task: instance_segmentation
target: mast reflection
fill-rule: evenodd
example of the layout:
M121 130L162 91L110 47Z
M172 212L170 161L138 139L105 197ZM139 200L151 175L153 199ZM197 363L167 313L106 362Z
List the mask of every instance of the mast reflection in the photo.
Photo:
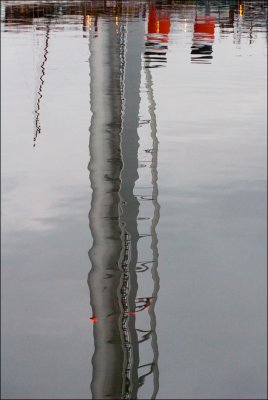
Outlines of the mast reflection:
M144 67L149 106L151 140L152 146L148 153L151 158L149 167L151 171L150 194L148 198L151 202L153 210L149 235L139 233L138 224L141 200L135 193L136 182L139 178L138 169L140 89L144 48L145 27L143 19L135 20L135 31L132 27L133 22L119 21L117 17L104 23L99 19L98 36L90 32L90 96L92 116L90 130L90 159L89 168L92 191L92 200L89 221L93 242L89 255L92 266L88 278L89 285L95 348L92 360L93 371L91 386L93 399L117 398L132 399L138 398L138 390L145 382L147 376L152 375L153 379L151 398L156 398L159 386L158 353L156 327L155 305L159 288L157 239L156 228L160 216L159 212L157 178L157 161L158 141L156 135L155 105L152 88L152 77L148 67L150 62L145 58ZM138 242L143 236L151 236L151 260L143 262L139 260ZM138 297L139 279L143 279L143 274L151 274L153 291L142 297ZM152 354L151 360L142 365L140 361L141 346L147 346L147 353ZM143 329L139 325L139 315L146 313L149 327Z
M92 266L88 279L91 305L93 314L92 319L94 323L94 339L95 351L92 359L93 373L91 387L93 399L122 398L124 354L120 328L121 299L118 290L120 285L121 273L119 266L119 262L122 250L121 231L119 217L120 195L120 176L122 165L122 159L120 149L120 142L122 103L120 87L120 46L113 23L109 22L103 25L97 38L90 40L90 73L91 77L90 90L91 107L92 115L90 130L90 141L89 145L90 155L89 171L92 190L92 199L89 220L93 243L89 255Z

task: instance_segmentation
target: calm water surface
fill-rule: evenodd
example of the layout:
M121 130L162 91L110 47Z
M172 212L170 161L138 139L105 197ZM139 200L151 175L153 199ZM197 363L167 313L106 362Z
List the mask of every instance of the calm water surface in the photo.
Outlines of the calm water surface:
M267 1L207 1L1 1L2 60L2 399L111 398L134 399L163 398L185 399L222 398L227 399L266 398L266 157Z

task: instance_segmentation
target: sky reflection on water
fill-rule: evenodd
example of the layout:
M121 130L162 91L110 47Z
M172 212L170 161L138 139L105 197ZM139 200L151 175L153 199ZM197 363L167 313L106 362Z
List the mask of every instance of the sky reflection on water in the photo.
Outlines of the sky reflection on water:
M10 1L1 3L3 61L2 66L3 125L2 152L2 397L11 398L266 398L266 392L266 117L266 90L267 6L265 1L127 1L123 2L85 1Z

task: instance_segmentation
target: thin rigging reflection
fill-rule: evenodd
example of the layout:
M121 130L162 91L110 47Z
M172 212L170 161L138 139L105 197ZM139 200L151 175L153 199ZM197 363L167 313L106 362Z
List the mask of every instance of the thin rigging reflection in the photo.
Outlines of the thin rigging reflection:
M41 100L43 96L42 92L43 90L44 81L45 73L45 67L48 57L47 58L48 52L48 47L50 35L50 19L47 23L45 37L45 43L43 56L43 60L41 64L41 68L40 83L37 93L37 98L35 112L35 131L33 141L34 141L33 145L35 148L37 137L41 133L40 112L41 108Z

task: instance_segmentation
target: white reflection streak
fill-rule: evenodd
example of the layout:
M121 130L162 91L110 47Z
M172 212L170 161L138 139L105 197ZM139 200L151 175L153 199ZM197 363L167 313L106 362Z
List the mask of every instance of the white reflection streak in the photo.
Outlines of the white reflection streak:
M93 313L95 350L92 359L93 370L91 386L93 399L120 398L122 393L123 378L124 353L121 341L121 333L119 328L121 307L118 289L120 285L121 273L118 264L122 251L121 231L119 218L120 190L120 173L122 166L122 160L120 146L121 119L122 115L120 85L120 49L113 22L103 25L97 38L92 31L90 35L90 91L92 116L90 128L90 159L89 168L92 191L92 199L89 220L93 243L89 255L92 265L88 280L90 291L90 299Z

